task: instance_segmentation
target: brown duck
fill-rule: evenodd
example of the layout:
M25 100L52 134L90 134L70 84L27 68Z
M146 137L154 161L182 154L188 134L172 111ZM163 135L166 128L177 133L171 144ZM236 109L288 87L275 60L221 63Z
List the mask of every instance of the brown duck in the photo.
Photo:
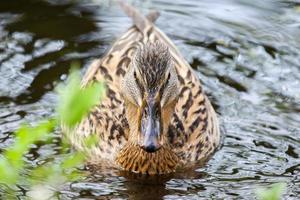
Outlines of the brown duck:
M100 59L94 61L89 68L83 79L83 87L94 81L105 81L107 86L106 95L90 112L74 130L70 131L64 130L74 147L88 152L90 163L101 164L105 163L129 171L147 174L161 174L173 172L179 167L183 167L193 163L207 161L219 145L220 135L218 121L214 110L205 94L197 77L190 66L181 55L170 39L153 24L158 16L158 12L150 12L146 18L132 7L123 3L120 3L125 12L133 19L134 25L117 40L106 54ZM98 135L99 140L95 146L91 148L85 147L84 138L94 134Z

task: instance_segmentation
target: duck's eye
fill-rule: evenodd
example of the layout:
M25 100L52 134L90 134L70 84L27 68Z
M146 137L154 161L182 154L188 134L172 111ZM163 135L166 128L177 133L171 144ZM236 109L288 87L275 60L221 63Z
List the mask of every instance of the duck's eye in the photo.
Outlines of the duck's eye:
M166 84L167 85L168 85L171 75L169 72L167 79Z
M137 75L135 71L134 72L134 77L137 82Z

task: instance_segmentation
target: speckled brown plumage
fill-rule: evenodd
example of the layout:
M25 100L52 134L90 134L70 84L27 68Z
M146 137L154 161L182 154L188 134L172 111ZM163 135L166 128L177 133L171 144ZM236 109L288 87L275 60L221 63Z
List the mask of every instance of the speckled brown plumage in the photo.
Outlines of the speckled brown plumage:
M178 156L173 152L171 146L164 146L158 151L154 153L148 153L146 152L138 146L134 144L128 143L122 148L120 152L116 158L116 162L119 163L122 168L128 171L146 173L151 175L154 174L160 174L173 172L175 168L178 164L179 160Z
M100 59L94 61L89 68L83 79L83 87L93 81L105 81L107 86L106 96L102 100L74 130L64 130L74 146L79 149L84 149L88 151L91 163L108 163L126 170L143 173L153 174L158 173L160 174L172 172L177 168L196 161L202 161L208 159L218 146L220 137L218 121L214 110L204 92L197 76L167 36L158 29L152 22L158 17L157 13L152 13L146 18L130 6L122 5L126 13L132 17L135 25L122 35L112 46L110 50ZM130 111L130 106L126 105L120 90L120 85L137 50L142 45L156 42L158 41L168 47L171 56L177 73L179 85L179 93L177 101L171 106L169 110L162 114L162 120L169 118L171 119L169 126L165 127L167 132L165 144L161 149L154 153L148 153L144 151L136 145L128 141L129 136L132 131L128 124L135 123L134 115L139 115L134 110ZM100 137L97 145L91 149L86 149L82 139L92 134L96 134ZM126 118L126 113L131 119ZM169 117L167 113L171 113Z

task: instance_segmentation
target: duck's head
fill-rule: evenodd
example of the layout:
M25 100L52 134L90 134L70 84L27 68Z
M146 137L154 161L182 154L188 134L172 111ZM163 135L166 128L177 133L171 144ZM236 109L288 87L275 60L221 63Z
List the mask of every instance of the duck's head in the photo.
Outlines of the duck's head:
M138 146L145 151L150 153L155 152L167 143L167 133L170 122L178 97L179 91L177 74L168 48L160 42L150 42L137 49L127 72L121 84L121 91L125 102L127 119L130 129L128 137L128 141Z

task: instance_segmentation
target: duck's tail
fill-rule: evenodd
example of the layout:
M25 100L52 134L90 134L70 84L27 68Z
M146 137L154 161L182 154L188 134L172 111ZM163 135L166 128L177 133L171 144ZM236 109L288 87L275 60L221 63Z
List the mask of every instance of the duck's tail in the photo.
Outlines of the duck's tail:
M152 22L153 24L159 16L159 12L157 11L150 11L148 15L146 17L137 10L137 9L130 5L126 3L122 0L120 0L119 3L121 7L127 15L131 18L132 18L134 24L139 30L139 31L143 32L148 26L152 26Z

